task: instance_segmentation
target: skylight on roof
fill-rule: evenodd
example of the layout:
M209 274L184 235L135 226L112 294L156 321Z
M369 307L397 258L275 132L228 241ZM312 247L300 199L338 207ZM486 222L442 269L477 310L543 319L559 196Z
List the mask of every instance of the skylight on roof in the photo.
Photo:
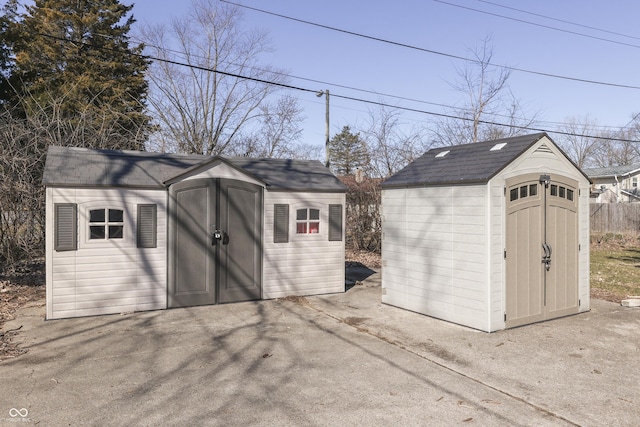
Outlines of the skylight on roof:
M447 151L443 151L439 153L434 157L438 158L441 158L446 156L450 151L451 150L445 150Z
M500 150L506 146L508 144L505 142L501 143L499 143L493 146L490 150L491 151L496 151Z

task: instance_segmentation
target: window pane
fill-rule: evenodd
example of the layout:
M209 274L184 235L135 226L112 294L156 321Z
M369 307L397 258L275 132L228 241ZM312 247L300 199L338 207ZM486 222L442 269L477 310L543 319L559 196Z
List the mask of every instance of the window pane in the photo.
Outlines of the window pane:
M315 234L319 233L319 222L310 222L309 225L309 233L311 234Z
M299 234L306 234L307 232L307 224L305 223L297 223L296 229L296 233Z
M115 225L110 225L109 228L109 238L112 239L119 239L123 238L123 226L119 225L113 226Z
M105 239L105 227L103 226L90 226L90 239Z
M298 221L307 219L307 209L298 209L297 212L296 218Z
M121 210L109 209L109 222L123 222L123 210Z
M574 191L570 189L567 189L567 198L569 201L573 201L574 199Z
M308 210L310 211L309 219L312 220L318 220L320 219L319 210L317 209L312 209Z
M566 188L562 186L560 186L559 189L559 197L564 198L565 198L565 192Z
M520 198L526 198L528 193L528 188L527 186L523 186L521 187L520 188Z
M538 185L536 184L531 184L529 187L529 192L530 196L535 196L537 195L537 191Z
M556 185L551 185L551 187L550 192L551 196L557 196L558 194L558 186Z
M91 210L90 213L90 222L105 222L105 211L104 209L100 209L98 210Z
M510 201L513 201L518 199L518 189L516 188L510 190Z

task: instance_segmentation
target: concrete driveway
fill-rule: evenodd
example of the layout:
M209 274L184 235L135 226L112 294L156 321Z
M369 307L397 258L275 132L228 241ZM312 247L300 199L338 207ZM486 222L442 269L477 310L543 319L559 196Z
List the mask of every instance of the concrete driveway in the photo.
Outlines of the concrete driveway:
M378 273L343 294L52 321L43 321L44 307L24 309L5 329L22 328L18 338L31 350L26 355L0 363L0 422L28 422L47 426L70 425L403 425L539 425L631 426L640 424L640 310L593 299L590 313L490 334L480 332L381 304Z

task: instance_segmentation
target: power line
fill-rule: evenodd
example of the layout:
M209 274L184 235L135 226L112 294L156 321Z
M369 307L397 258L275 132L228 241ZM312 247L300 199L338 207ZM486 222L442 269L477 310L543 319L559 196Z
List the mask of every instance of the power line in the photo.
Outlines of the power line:
M477 60L469 59L461 56L424 48L404 43L398 42L334 27L284 15L265 10L244 5L226 0L219 0L228 4L262 13L297 22L366 39L396 46L423 52L468 62L477 63ZM589 79L579 78L544 72L537 71L491 63L486 64L493 67L546 77L554 78L578 82L605 86L629 89L640 90L640 86L598 81Z
M389 94L377 91L358 88L351 86L328 82L320 80L302 77L276 71L272 70L267 70L256 67L247 67L251 69L262 72L268 72L293 79L316 83L326 86L339 88L376 95L385 98L390 98L422 104L431 105L446 108L452 110L462 111L472 113L470 109L455 106L396 95ZM143 40L138 38L133 38L149 47L152 47L157 50L173 53L179 56L183 56L185 52L149 44ZM545 123L556 126L568 126L570 123L542 120L536 122L541 123ZM609 130L614 129L619 130L620 126L613 126L599 125L597 128ZM512 116L497 113L493 116L508 118L512 118ZM191 55L195 58L206 59L204 56L196 55ZM623 128L629 126L632 121L626 124ZM525 121L528 119L520 118L516 119ZM238 65L233 63L229 63L229 65ZM400 108L397 105L392 108ZM362 110L353 110L363 112Z
M580 134L569 132L545 129L541 128L508 124L484 120L477 120L470 118L462 117L451 114L440 113L407 107L401 107L395 106L379 101L373 101L339 94L331 93L331 97L383 107L395 108L400 110L439 117L465 121L475 121L479 123L503 127L540 132L602 140L612 140L612 138L600 136ZM126 52L130 55L142 58L148 60L153 60L179 66L182 66L197 70L219 74L231 77L279 87L286 89L295 90L303 92L317 94L318 90L301 87L254 77L241 75L236 73L227 72L215 69L147 55L139 54L132 52ZM90 48L106 51L115 52L116 49L103 46L96 46L82 40L81 42L75 42ZM60 41L69 43L73 43L72 41L61 37L41 33L37 33L38 35ZM635 143L640 143L640 141L616 138L615 141Z
M498 7L515 11L522 13L547 19L583 28L597 31L614 35L637 40L640 40L640 37L625 34L609 30L587 25L582 24L541 14L528 11L508 6L485 0L476 0L480 2Z
M617 41L605 38L559 28L543 24L536 23L517 18L515 18L470 7L456 4L441 0L432 0L438 3L487 15L498 17L504 19L539 27L543 28L588 38L631 47L640 49L640 45Z

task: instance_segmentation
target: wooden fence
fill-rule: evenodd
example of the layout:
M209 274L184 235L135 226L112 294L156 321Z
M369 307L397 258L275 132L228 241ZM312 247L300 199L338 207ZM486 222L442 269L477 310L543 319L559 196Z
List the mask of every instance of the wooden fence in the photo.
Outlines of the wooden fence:
M640 203L590 203L590 227L591 233L640 233Z

